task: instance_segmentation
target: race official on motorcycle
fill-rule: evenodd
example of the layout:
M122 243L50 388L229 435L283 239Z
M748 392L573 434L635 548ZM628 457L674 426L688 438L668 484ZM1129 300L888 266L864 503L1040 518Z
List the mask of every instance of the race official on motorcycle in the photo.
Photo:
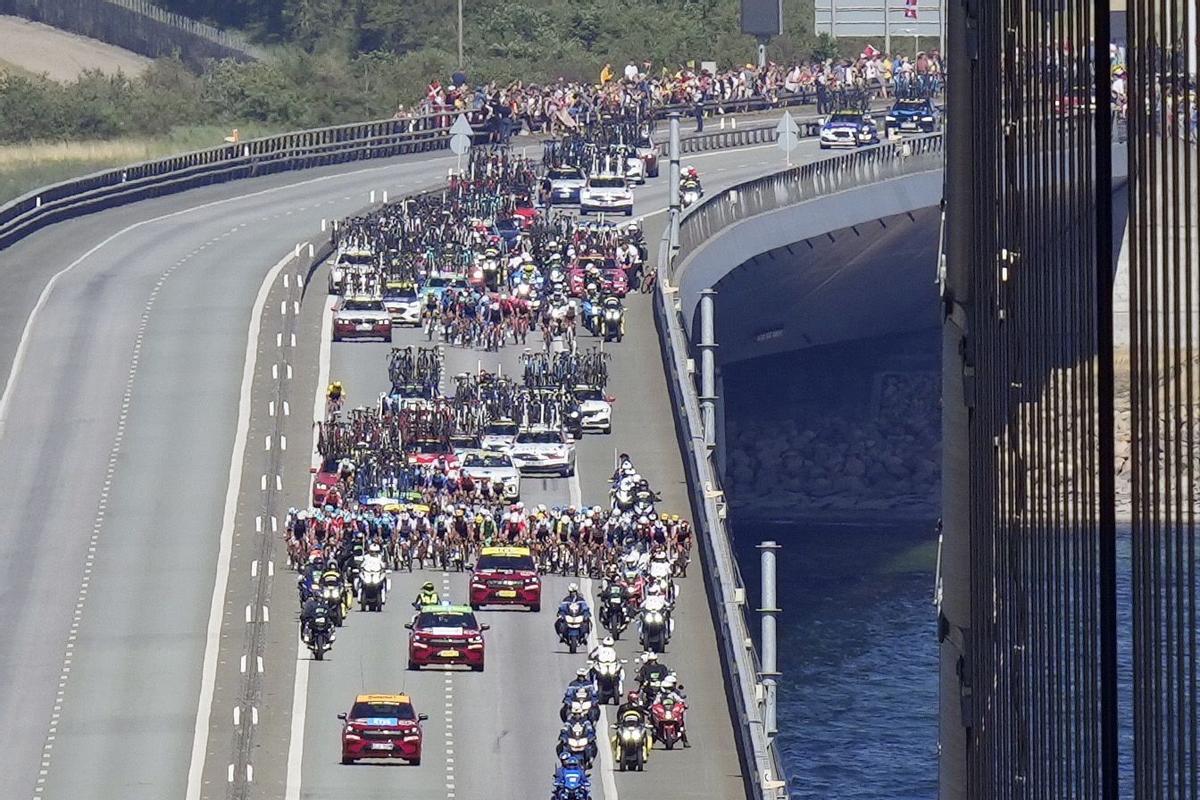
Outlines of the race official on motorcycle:
M619 725L630 717L636 717L639 723L643 725L648 725L650 721L648 712L641 702L639 691L632 690L627 693L627 700L618 706L615 719Z
M372 543L368 548L367 553L363 556L360 567L360 572L380 572L384 571L385 567L381 549L379 543Z
M419 610L421 607L429 605L436 605L440 603L440 598L435 589L434 585L431 581L427 581L422 586L420 591L412 604L415 609Z
M568 695L580 688L587 688L590 692L594 687L593 681L587 669L582 667L577 670L576 675L569 683L566 690Z
M300 634L302 641L308 644L311 638L311 624L318 614L319 609L324 608L324 600L311 595L304 603L301 608L300 619ZM329 629L329 641L332 642L336 635L335 629L331 626Z
M663 680L661 690L656 702L663 703L663 702L672 701L676 703L681 703L687 698L674 675L670 675ZM680 740L685 748L691 747L687 736L686 723L686 715L680 720Z
M653 683L662 683L670 674L670 669L663 663L658 660L658 655L653 651L648 651L644 656L644 663L639 669L637 677L638 683L644 686Z
M586 600L579 591L577 584L573 583L569 585L567 594L560 603L557 617L555 621L555 630L560 637L564 636L565 624L564 618L568 614L570 605L576 603L580 605L584 622L584 634L585 638L590 629L591 613Z
M594 664L604 662L612 662L617 660L617 654L614 645L614 639L610 636L606 636L589 654L589 660Z

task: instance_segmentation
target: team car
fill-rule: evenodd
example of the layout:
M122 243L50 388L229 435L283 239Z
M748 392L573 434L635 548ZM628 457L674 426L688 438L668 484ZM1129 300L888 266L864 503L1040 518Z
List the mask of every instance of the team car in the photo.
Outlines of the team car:
M575 387L574 392L575 397L578 402L581 415L581 424L584 431L590 431L608 434L612 431L612 403L615 398L607 395L600 389L595 387L581 385Z
M636 151L638 156L642 160L644 173L648 177L659 177L659 165L660 149L658 145L653 142L652 138L648 135L644 135L639 140Z
M388 281L383 296L383 304L391 319L393 326L400 325L420 326L421 322L421 299L415 285L406 281Z
M342 294L346 289L347 281L363 271L373 271L376 260L373 252L369 249L357 247L346 247L338 251L330 271L328 282L328 293L333 294Z
M613 174L602 174L589 177L579 195L580 213L603 212L622 213L630 217L633 213L633 194L625 177Z
M421 297L424 298L432 294L440 300L443 294L449 290L457 292L470 288L466 278L452 274L442 274L429 277L422 288Z
M567 165L550 168L547 172L543 184L547 194L549 204L579 204L581 192L586 182L585 176L579 168Z
M483 634L491 626L477 622L473 609L467 606L444 605L422 606L411 622L404 624L409 631L408 664L409 670L417 670L424 666L435 665L464 665L475 671L483 671L485 663L485 644Z
M326 498L330 491L336 487L339 481L339 460L335 458L325 458L319 466L310 468L314 476L312 488L312 500L314 508L322 508L325 504Z
M535 612L540 611L542 586L534 560L528 547L483 547L477 562L470 567L472 571L469 594L471 608L477 610L482 606L495 604L524 606Z
M520 497L521 479L519 470L514 466L511 458L506 453L486 450L474 450L460 453L460 474L470 478L474 481L485 481L502 488L504 498L515 501Z
M342 764L351 764L361 759L403 759L414 765L421 764L422 734L421 722L427 719L427 715L416 713L408 694L359 694L349 712L338 714L338 719L343 721L341 740Z
M895 130L902 133L931 132L937 130L938 124L938 112L929 98L902 98L897 100L885 117L885 134Z
M494 450L507 451L515 441L520 429L519 425L512 419L498 418L489 422L483 427L481 435L481 448L488 450Z
M423 466L433 465L443 460L450 471L456 472L459 467L459 457L455 452L447 439L430 438L426 439L415 439L405 443L408 463Z
M587 293L588 284L594 283L602 294L624 297L628 294L629 278L624 270L614 265L601 256L583 256L578 259L568 271L568 286L571 296L582 297Z
M382 298L375 296L347 296L338 301L333 310L333 326L332 337L335 342L350 339L368 339L377 338L388 342L392 341L392 321L390 315L384 306Z
M561 429L544 426L533 426L521 430L508 450L513 462L523 474L557 474L563 477L572 477L575 472L576 455L574 444L570 442Z
M868 115L858 111L845 109L836 111L822 124L820 135L820 149L828 149L836 147L856 148L863 145L876 144L880 141L877 127Z

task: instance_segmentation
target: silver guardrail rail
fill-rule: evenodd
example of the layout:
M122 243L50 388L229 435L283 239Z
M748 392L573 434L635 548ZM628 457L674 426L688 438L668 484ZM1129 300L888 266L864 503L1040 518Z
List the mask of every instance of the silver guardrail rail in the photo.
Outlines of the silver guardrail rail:
M717 231L755 214L856 186L935 168L941 157L942 135L934 134L876 146L829 158L742 183L712 196L680 220L680 249L672 256L669 224L660 243L653 308L689 489L697 536L710 577L706 584L715 618L717 635L750 795L755 800L780 800L788 796L787 776L779 751L766 729L760 666L746 613L746 589L735 557L715 452L706 447L695 365L684 323L677 289L673 284L674 266Z
M817 160L760 178L746 181L707 197L681 217L679 229L679 247L673 262L680 265L693 250L723 228L754 215L823 195L921 171L941 168L942 133L933 133L866 147L839 156Z

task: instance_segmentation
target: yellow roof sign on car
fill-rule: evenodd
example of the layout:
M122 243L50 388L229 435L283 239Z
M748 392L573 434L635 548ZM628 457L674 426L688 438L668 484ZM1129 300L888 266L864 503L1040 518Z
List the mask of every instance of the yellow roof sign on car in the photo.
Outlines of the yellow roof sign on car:
M480 550L481 555L508 557L518 557L531 555L531 551L528 547L516 546L498 546L494 547L485 547Z
M381 704L386 703L400 704L401 703L410 703L410 697L406 694L361 694L356 697L355 702L372 704L377 703Z

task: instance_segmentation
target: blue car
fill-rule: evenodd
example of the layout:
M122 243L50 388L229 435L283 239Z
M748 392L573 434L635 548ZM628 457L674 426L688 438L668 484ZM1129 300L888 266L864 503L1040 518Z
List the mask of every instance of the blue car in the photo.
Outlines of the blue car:
M903 98L897 100L885 118L885 133L895 130L901 133L909 133L934 132L938 129L939 114L930 98Z
M447 290L453 290L457 293L470 288L466 279L455 275L432 275L425 283L421 292L422 299L431 294L437 297L439 301Z
M820 134L820 149L828 149L836 147L847 148L855 148L866 145L879 143L879 131L870 116L859 111L845 109L836 111L823 123Z

